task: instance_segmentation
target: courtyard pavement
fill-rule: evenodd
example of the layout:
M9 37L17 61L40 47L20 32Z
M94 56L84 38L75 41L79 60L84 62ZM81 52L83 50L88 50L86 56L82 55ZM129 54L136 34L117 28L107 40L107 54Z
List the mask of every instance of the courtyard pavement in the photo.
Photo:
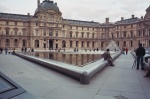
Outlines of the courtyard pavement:
M18 84L28 92L33 95L38 99L150 99L150 78L145 78L144 76L145 72L141 70L132 69L132 65L134 60L134 58L129 52L128 55L122 55L115 60L114 62L115 66L114 67L110 66L108 66L101 71L91 80L90 84L85 85L76 80L64 75L57 72L49 69L42 66L23 59L19 57L12 55L10 55L0 54L0 71L10 78L11 79ZM19 99L21 98L16 98Z

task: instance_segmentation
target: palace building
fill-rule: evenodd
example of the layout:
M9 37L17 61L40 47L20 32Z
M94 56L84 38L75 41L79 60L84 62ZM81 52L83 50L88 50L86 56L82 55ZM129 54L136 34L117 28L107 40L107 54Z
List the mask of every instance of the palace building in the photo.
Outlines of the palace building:
M124 17L120 17L122 19L115 22L109 22L109 18L106 18L106 21L103 23L88 21L74 20L66 19L62 18L62 13L57 5L57 4L52 1L48 0L46 0L41 3L40 4L40 0L37 0L37 8L35 11L34 15L30 15L29 13L26 15L15 14L5 13L0 13L0 47L5 48L5 47L10 48L20 49L25 47L28 48L33 48L37 50L62 49L68 49L68 50L76 48L81 49L97 49L95 48L104 49L111 41L115 41L117 45L121 48L123 47L127 47L130 49L137 48L139 43L142 43L144 47L146 47L150 46L150 6L146 9L146 13L144 17L138 18L133 15L132 14L130 19L124 19Z

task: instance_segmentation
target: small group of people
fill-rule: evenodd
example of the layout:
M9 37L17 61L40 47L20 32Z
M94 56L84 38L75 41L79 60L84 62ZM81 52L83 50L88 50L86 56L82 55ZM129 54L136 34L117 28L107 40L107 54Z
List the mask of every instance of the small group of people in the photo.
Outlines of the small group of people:
M122 50L122 54L126 55L125 54L127 55L128 53L128 47L124 47Z
M136 64L137 62L136 67L137 65L136 69L139 70L139 66L141 63L141 70L146 70L145 77L146 77L150 76L150 62L148 61L148 57L145 57L144 59L144 57L146 53L144 47L143 48L141 43L140 43L138 48L135 50L136 56ZM108 62L110 66L114 66L112 58L110 54L109 49L107 49L107 51L103 53L102 58L103 56L104 60L108 61ZM124 55L126 50L126 54L128 54L128 50L127 46L125 51L125 47L124 50L123 49L124 53ZM149 57L150 59L150 56Z

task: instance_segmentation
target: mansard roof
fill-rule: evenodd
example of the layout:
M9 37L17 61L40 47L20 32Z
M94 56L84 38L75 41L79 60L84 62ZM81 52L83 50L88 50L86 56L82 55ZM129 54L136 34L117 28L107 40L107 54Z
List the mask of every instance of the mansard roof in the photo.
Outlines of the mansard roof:
M26 21L31 19L35 17L29 15L25 15L15 14L5 13L0 13L0 18L9 19L19 20Z
M140 21L140 19L136 17L135 18L131 18L122 20L115 22L115 24L127 24L136 23Z
M62 20L68 21L69 24L74 25L88 26L93 27L99 27L100 25L100 23L91 21L87 21L75 20L68 19L64 19Z
M146 10L146 12L149 12L150 10L150 5Z

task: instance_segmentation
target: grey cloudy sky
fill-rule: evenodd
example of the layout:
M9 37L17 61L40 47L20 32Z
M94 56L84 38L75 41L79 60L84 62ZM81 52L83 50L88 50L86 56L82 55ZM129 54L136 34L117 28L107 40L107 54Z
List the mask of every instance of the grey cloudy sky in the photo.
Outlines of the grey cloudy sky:
M62 13L62 17L66 19L70 19L88 21L93 21L102 23L104 22L106 17L109 17L110 21L113 22L117 21L121 19L121 17L124 17L124 19L130 18L133 13L135 16L140 18L142 15L144 16L146 12L145 13L146 8L148 8L150 4L150 0L54 0L52 1L57 2L59 8ZM25 14L29 13L32 15L34 15L34 13L37 7L37 0L0 0L0 12L6 13ZM43 0L41 0L42 3Z

